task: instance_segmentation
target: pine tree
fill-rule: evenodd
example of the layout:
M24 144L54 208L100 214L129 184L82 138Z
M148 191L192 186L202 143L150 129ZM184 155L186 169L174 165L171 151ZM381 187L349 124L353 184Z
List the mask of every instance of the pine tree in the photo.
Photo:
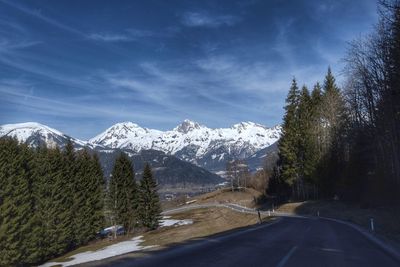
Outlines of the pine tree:
M74 182L74 220L73 224L75 243L77 245L85 244L96 234L92 232L91 217L93 211L91 205L90 201L91 187L95 185L92 184L92 175L91 157L86 149L79 152L77 157L75 161L76 163L76 172Z
M131 232L137 224L137 191L134 172L132 164L129 158L125 153L121 153L115 162L108 188L108 196L114 215L114 223L122 225L126 229L127 233Z
M144 167L143 176L140 182L139 193L139 212L141 224L145 227L149 229L155 229L159 226L159 222L161 218L161 208L158 194L156 189L157 185L153 176L150 165L147 162Z
M318 82L314 87L311 96L310 115L311 131L312 147L313 153L312 158L313 156L313 166L311 175L311 179L314 186L316 186L319 184L320 177L317 172L318 166L322 156L323 150L322 142L323 136L323 129L321 121L322 99L323 99L321 86ZM314 192L316 188L314 187Z
M76 157L71 139L70 141L69 139L62 154L62 165L54 167L62 169L61 175L56 178L55 185L58 191L57 198L58 208L60 212L58 214L58 222L61 226L57 227L62 230L58 238L59 239L57 243L60 245L60 253L75 246L75 241L74 218L76 193L75 189L77 189L76 174ZM65 249L61 248L64 243Z
M92 236L101 229L104 225L104 210L105 188L105 181L103 171L97 154L94 154L91 160L91 178L89 192L89 198L88 203L91 208L91 215L89 221L89 225L91 226L91 230Z
M50 212L53 202L50 198L53 184L50 178L51 174L51 170L49 157L49 152L46 146L36 148L35 155L32 160L32 170L33 190L35 206L35 216L37 224L34 230L36 234L36 246L38 254L37 257L37 261L43 261L52 255L51 246L54 240L52 239L48 230L52 219L52 215Z
M334 184L337 184L336 178L340 177L339 172L341 163L343 158L341 154L343 151L340 146L344 143L342 139L343 135L343 126L346 121L346 111L343 97L336 83L330 68L329 67L324 82L321 106L321 116L322 142L322 157L319 166L319 173L322 190L326 196L332 196L336 189Z
M286 100L285 113L284 120L282 128L282 135L278 143L280 162L280 171L281 179L289 185L292 186L298 177L299 169L298 171L299 165L297 156L298 154L298 150L299 130L298 114L299 102L300 95L296 80L294 78Z
M299 175L302 183L306 182L310 182L313 171L314 165L314 150L312 137L311 116L311 97L309 92L306 86L303 86L301 91L299 105L299 131L300 135L298 151L299 171Z
M11 266L22 266L32 264L36 256L30 254L35 254L34 240L31 230L34 224L34 206L32 190L32 182L30 178L30 169L28 164L31 159L31 152L26 145L19 145L16 140L0 139L0 186L1 184L0 198L0 265Z

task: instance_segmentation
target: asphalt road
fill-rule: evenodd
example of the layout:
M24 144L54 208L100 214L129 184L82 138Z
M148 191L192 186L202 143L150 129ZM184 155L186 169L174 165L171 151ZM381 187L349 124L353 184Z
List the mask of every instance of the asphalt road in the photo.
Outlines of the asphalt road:
M272 266L276 267L303 266L309 267L316 266L320 267L337 266L378 266L383 267L400 266L400 264L357 231L345 225L335 222L317 218L296 218L284 217L275 223L258 225L194 241L189 241L184 244L159 251L149 252L146 257L138 258L129 257L109 260L102 263L97 262L95 266L158 266L162 267L171 266L204 266L208 267L217 266Z

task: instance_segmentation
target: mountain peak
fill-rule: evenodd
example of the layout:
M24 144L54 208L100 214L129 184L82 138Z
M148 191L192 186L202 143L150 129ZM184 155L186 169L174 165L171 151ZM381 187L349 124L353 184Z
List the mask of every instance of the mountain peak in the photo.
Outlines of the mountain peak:
M114 124L111 128L125 128L123 127L132 128L143 128L141 127L137 124L129 121L124 121L126 122L122 122Z
M44 131L51 132L58 135L64 135L64 134L57 130L36 122L26 122L24 123L9 124L1 125L0 128L0 135L7 135L12 132L29 131L27 132L38 131Z
M44 144L52 147L57 145L62 147L66 143L68 139L72 140L76 145L81 146L86 145L86 142L80 140L69 136L57 130L36 122L24 122L26 123L21 123L0 125L0 137L5 136L16 138L21 142L25 142L32 146L38 146Z
M202 126L198 123L187 119L185 119L182 123L175 128L173 129L175 130L182 133L187 133L195 129L200 129L201 127Z
M268 128L264 126L260 124L259 124L249 121L245 122L241 122L233 125L231 128L236 129L248 129L250 127L255 127Z

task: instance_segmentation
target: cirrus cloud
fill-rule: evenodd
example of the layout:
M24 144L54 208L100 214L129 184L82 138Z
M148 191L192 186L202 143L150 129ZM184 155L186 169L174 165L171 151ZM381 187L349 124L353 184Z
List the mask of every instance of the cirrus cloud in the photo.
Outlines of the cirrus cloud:
M182 18L182 22L185 26L192 27L207 27L216 28L222 26L232 26L240 22L240 18L236 16L230 15L212 15L208 13L204 12L187 12L183 14Z

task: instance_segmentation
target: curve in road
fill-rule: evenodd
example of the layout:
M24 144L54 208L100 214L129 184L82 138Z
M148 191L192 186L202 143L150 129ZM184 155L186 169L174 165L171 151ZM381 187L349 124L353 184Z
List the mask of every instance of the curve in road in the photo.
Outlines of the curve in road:
M332 221L316 218L283 217L274 223L258 225L223 234L216 235L199 240L189 241L184 244L158 251L148 252L146 257L138 258L122 258L94 264L98 266L204 266L210 267L215 266L273 266L280 267L303 266L309 267L316 266L380 266L391 267L400 265L397 261L356 230L343 224Z

